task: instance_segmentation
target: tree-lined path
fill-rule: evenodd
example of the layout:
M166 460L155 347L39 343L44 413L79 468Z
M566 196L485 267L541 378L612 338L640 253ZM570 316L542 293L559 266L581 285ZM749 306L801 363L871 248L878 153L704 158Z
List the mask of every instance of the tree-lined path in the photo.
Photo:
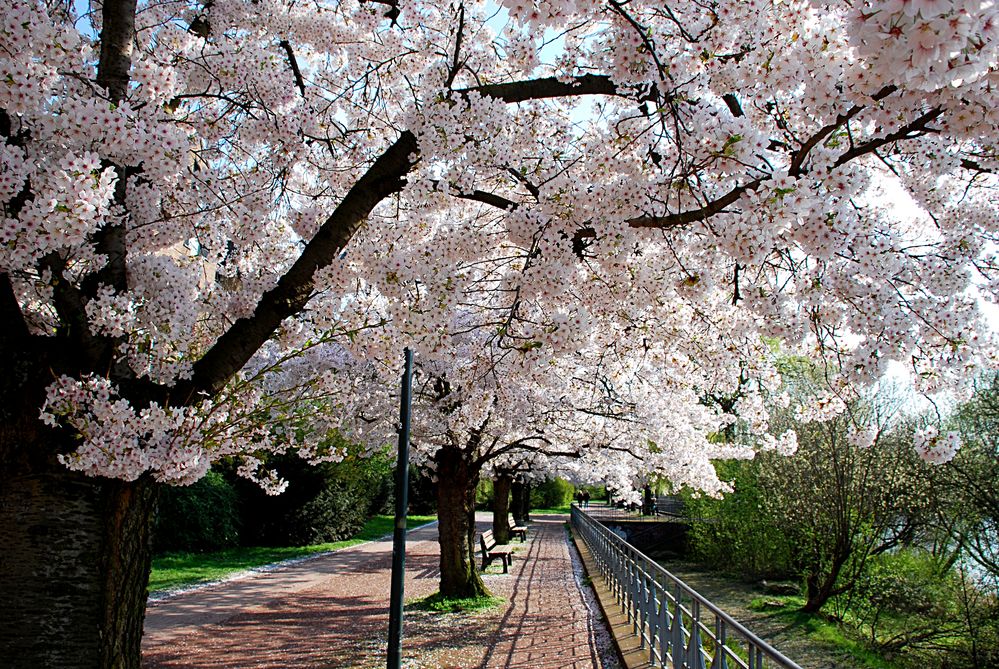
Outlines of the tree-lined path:
M144 667L384 667L387 635L391 539L356 546L319 558L149 604L143 643ZM546 516L532 521L529 541L516 553L510 574L486 574L487 587L507 601L502 607L482 613L446 615L407 610L404 633L404 665L410 667L568 667L581 668L601 667L597 611L586 604L574 577L563 516ZM411 531L408 538L406 599L424 597L437 589L439 552L435 524ZM476 519L480 529L489 528L487 515Z

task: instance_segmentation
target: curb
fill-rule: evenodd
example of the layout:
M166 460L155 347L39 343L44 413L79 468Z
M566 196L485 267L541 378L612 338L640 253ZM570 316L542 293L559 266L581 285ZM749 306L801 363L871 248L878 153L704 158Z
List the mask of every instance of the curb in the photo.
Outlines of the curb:
M655 669L655 665L649 661L649 650L640 646L640 637L635 633L633 624L629 621L627 613L622 611L613 594L608 588L604 580L599 574L595 561L584 541L577 541L575 533L571 533L572 540L578 551L611 634L612 640L622 663L627 669Z

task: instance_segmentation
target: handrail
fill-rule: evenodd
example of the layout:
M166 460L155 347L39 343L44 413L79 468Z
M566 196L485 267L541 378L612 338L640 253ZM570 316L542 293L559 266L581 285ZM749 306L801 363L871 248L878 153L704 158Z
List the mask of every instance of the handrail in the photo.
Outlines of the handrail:
M764 669L768 667L796 669L800 667L626 541L574 505L571 509L571 521L574 532L583 539L595 559L598 570L639 638L640 648L649 650L649 663L656 667L679 669ZM707 618L712 616L713 624L706 624Z

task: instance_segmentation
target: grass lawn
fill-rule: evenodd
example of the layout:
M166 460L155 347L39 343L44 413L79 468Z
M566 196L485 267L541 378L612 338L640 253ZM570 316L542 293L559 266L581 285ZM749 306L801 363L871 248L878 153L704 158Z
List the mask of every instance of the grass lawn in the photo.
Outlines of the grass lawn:
M552 508L538 509L530 509L530 515L541 515L564 514L570 514L570 505L564 505L566 506Z
M148 591L153 592L220 579L235 572L280 561L343 548L379 538L392 533L394 525L394 516L380 515L368 520L358 534L350 539L338 542L296 547L238 547L210 553L169 553L154 557ZM412 528L434 521L436 516L412 516L408 516L408 528Z
M505 603L503 598L493 596L453 599L443 597L440 593L436 592L430 596L407 602L405 607L414 610L424 610L439 613L452 613L487 610L495 608Z
M749 610L767 612L773 619L787 624L789 629L796 629L816 642L837 648L861 666L871 669L894 669L896 665L868 647L858 639L844 631L843 627L834 620L822 614L801 612L800 608L805 604L805 598L798 596L768 596L753 599L749 605Z

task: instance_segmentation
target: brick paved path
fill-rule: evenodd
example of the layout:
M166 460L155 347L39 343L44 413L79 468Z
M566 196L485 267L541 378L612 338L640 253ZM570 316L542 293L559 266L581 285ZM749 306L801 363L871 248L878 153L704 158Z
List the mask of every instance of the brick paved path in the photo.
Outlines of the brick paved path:
M522 667L536 669L588 669L600 666L594 633L594 622L583 600L574 576L564 524L568 516L540 517L534 524L535 537L527 557L523 560L509 599L510 605L504 616L495 644L487 650L484 667L491 669L506 667Z
M239 669L253 667L294 668L385 667L391 539L365 544L291 566L150 604L145 627L143 666ZM503 607L482 613L441 615L407 610L405 615L403 665L410 668L448 667L458 669L512 667L594 669L600 667L595 637L601 624L588 609L576 583L564 526L565 516L537 516L530 526L528 543L517 547L510 574L505 575L492 565L484 578L489 589L509 602ZM410 531L407 549L406 600L430 595L438 586L438 554L436 525ZM486 514L477 518L482 529L488 528Z

